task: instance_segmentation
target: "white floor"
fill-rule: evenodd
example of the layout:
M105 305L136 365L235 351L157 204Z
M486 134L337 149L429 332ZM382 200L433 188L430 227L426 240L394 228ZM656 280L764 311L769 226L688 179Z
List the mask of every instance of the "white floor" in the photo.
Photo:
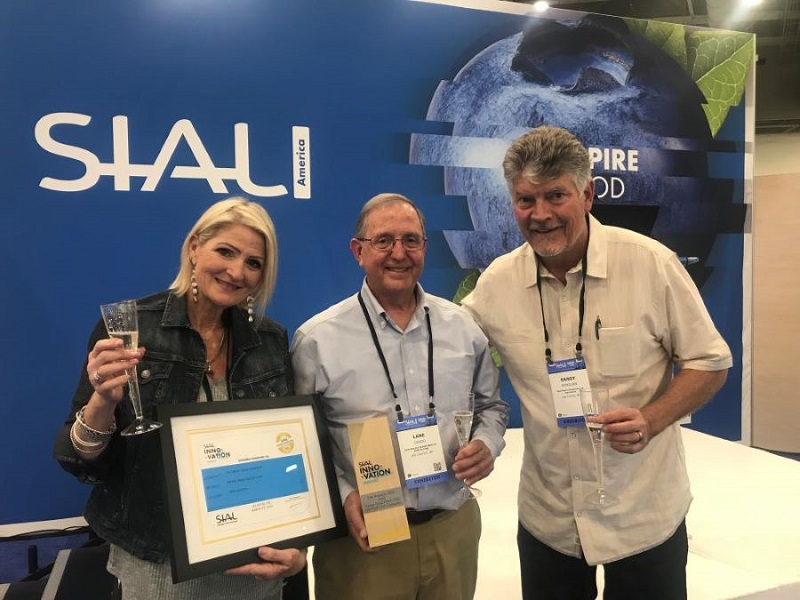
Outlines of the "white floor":
M800 600L800 463L684 428L687 463L695 499L687 519L690 547L687 571L689 600L724 600L745 598L763 600ZM478 584L475 600L512 600L520 598L519 567L516 545L516 494L522 455L522 436L519 428L506 433L507 448L496 463L494 473L479 486L483 493L480 502L483 519ZM598 580L602 588L602 570Z
M800 463L684 428L687 463L695 499L687 518L690 554L687 568L689 600L725 600L745 598L763 600L800 600ZM478 588L475 600L514 600L520 598L519 569L516 548L516 494L522 454L522 430L514 429L506 433L507 448L496 464L495 472L479 486L483 492L480 502L483 519ZM40 523L25 523L0 526L0 537L34 529L59 528L86 523L80 518Z

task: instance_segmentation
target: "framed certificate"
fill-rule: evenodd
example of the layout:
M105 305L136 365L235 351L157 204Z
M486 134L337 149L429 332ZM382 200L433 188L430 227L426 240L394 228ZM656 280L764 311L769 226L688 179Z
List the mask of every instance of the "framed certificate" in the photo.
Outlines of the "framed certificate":
M296 396L219 402L192 403L158 406L158 417L164 424L161 434L164 470L172 539L172 578L177 582L258 561L257 548L266 544L277 548L301 548L346 534L347 530L330 452L328 434L314 396Z

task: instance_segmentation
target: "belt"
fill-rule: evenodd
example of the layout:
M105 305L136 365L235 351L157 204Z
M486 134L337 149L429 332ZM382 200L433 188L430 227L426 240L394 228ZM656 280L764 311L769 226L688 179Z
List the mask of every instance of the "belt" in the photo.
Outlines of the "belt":
M425 523L431 520L436 515L446 511L443 509L432 509L424 510L406 509L406 515L409 524L414 525Z

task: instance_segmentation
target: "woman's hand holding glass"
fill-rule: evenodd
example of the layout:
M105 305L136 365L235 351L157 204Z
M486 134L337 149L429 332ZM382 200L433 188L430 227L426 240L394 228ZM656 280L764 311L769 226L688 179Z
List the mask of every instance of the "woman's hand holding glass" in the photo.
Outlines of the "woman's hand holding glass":
M129 380L128 375L126 371L136 367L144 352L143 348L132 350L125 349L123 341L119 339L100 339L88 355L87 372L89 379L97 394L100 398L113 407L123 399L125 386Z
M87 404L81 411L81 421L94 430L109 433L114 432L114 413L117 405L124 397L124 390L129 381L128 369L132 373L144 352L142 348L130 350L124 348L124 342L120 339L101 339L95 345L88 355L87 366L87 374L94 391ZM92 453L83 457L88 458L92 457Z
M130 351L137 352L142 350L138 345L139 334L137 306L135 300L126 300L117 302L100 305L100 308L109 338L121 340L123 343L123 347ZM135 417L134 421L120 433L124 436L143 434L154 431L162 427L161 423L150 419L144 416L138 382L137 370L135 365L125 370L127 378L128 391ZM102 384L105 375L97 369L91 377L94 383Z
M124 340L112 339L101 339L95 343L87 358L87 377L93 389L88 401L75 415L75 420L70 429L69 437L73 447L82 460L93 461L106 449L116 429L115 408L124 397L124 386L129 383L129 373L134 372L144 349L124 349Z

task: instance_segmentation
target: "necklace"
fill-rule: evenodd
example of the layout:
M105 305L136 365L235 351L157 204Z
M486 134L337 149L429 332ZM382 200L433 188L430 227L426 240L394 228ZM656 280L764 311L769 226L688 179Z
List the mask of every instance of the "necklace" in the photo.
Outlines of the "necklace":
M206 361L206 373L210 375L213 374L213 370L212 365L219 357L223 349L224 345L226 331L224 328L220 340L219 345L217 351L214 356L210 359Z

